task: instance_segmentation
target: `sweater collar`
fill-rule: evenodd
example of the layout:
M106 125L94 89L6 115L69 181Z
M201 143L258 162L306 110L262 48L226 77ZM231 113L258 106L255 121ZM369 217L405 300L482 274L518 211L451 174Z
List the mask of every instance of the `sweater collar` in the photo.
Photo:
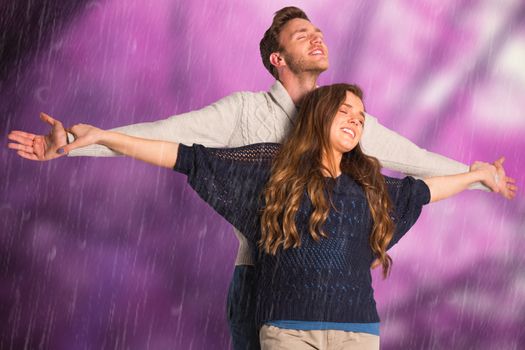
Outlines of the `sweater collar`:
M284 87L280 81L276 81L272 86L269 92L271 96L274 100L279 106L286 114L291 121L293 121L297 112L296 106L294 105L293 101Z

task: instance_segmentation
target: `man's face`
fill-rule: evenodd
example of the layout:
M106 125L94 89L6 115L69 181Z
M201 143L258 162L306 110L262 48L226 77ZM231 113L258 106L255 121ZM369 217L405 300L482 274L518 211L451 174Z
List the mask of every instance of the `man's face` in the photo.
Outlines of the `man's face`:
M323 40L323 36L322 32L308 21L300 18L296 18L287 22L279 34L279 42L282 48L281 53L291 71L295 74L306 72L315 72L320 73L326 70L329 66L328 57L328 50Z
M347 90L345 100L338 110L332 122L330 133L330 146L331 144L333 154L342 154L351 151L356 146L360 139L362 134L365 119L364 110L364 106L360 98Z

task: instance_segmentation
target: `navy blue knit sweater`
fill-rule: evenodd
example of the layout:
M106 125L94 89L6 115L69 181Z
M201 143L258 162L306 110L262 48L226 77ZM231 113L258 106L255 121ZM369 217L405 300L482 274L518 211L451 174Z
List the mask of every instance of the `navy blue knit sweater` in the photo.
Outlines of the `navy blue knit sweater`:
M297 229L301 236L301 248L280 249L275 256L254 253L258 274L256 322L260 326L270 320L294 320L351 323L374 323L379 321L374 299L370 267L374 259L369 243L372 225L372 220L364 193L360 186L345 174L327 181L334 181L332 200L337 210L331 209L328 218L323 227L328 237L317 242L312 239L308 231L308 220L313 207L308 199L303 200L296 218ZM260 235L260 210L262 206L261 194L270 174L271 163L281 145L265 143L230 149L212 149L197 145L191 147L180 145L177 162L175 170L188 175L188 182L202 198L249 239L255 248ZM423 205L430 201L430 192L425 182L409 177L398 179L385 177L388 190L395 208L392 216L396 225L395 234L390 246L394 245L416 221Z

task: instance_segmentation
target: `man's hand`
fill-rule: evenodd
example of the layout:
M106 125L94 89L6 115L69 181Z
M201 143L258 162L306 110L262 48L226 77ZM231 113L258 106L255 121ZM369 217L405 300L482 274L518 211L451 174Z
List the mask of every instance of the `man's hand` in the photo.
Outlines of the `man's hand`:
M503 165L505 158L501 157L492 164L496 167L497 174L498 186L499 190L497 192L501 194L504 198L509 199L513 199L515 196L518 188L515 184L515 179L506 176L505 170Z
M19 156L30 160L41 161L45 161L57 158L63 155L57 153L57 150L67 144L67 133L60 121L54 119L45 113L40 113L40 119L51 126L51 130L49 134L45 135L37 135L30 133L15 130L10 132L8 135L8 139L14 142L8 144L8 148L15 150Z
M495 167L495 174L483 182L486 186L490 188L493 192L498 193L502 196L507 199L513 199L515 196L518 188L515 184L515 178L507 177L503 166L504 158L503 156L491 164L480 162L475 162L470 166L470 171L474 171L481 170L490 166Z

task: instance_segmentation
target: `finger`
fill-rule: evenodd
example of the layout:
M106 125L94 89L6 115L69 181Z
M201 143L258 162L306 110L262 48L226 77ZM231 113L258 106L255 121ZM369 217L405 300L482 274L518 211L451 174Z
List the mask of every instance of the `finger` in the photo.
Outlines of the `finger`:
M65 130L69 133L70 133L76 138L77 138L77 134L76 134L75 130L77 126L78 125L73 125L73 126L69 128L65 128Z
M81 132L87 128L85 127L91 127L90 125L79 123L80 124L76 124L71 127L66 129L69 132L75 135L76 136L78 132Z
M91 143L85 142L81 139L83 138L78 138L73 142L69 144L63 146L58 149L57 152L59 154L67 154L73 150L79 148L89 145Z
M33 138L37 136L37 135L19 130L13 130L9 133L12 134L14 134L29 138Z
M511 199L515 197L516 196L517 188L518 190L517 186L511 185L509 187L508 185L506 189L505 190L504 197L508 199Z
M21 137L33 140L37 135L30 133L29 133L22 131L16 130L12 130L8 135L9 139L11 137Z
M8 143L8 148L11 149L19 151L21 151L29 153L33 153L33 149L32 147L21 144L13 143Z
M17 154L21 157L27 159L36 161L39 160L35 155L31 153L27 153L22 151L17 151Z
M502 166L505 160L505 157L501 156L503 157L498 158L494 163L495 165L498 164L500 165L498 166Z
M516 194L516 192L514 191L508 191L504 197L507 199L511 199L515 198Z
M57 120L46 114L42 112L41 114L40 112L40 119L45 122L52 126L58 125L57 124L57 123L61 124L60 121Z
M31 146L33 143L34 138L29 138L18 134L14 134L10 133L9 135L8 133L8 139L12 141L15 141L19 143L24 145Z
M76 142L76 139L80 138L82 139L86 134L86 127L90 127L89 125L83 124L76 124L69 128L64 129L73 135ZM85 146L90 144L82 141L80 142L83 142L82 146Z
M516 180L513 178L509 177L505 177L505 181L509 183L516 183Z

